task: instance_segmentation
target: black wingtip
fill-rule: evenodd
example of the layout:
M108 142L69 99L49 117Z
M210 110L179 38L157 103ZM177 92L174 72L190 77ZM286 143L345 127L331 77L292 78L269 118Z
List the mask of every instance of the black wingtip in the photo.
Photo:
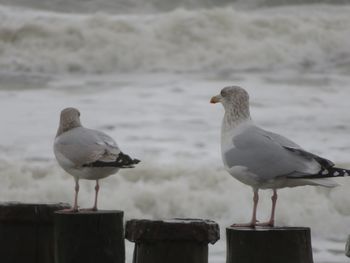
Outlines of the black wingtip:
M322 178L326 178L343 177L349 177L350 175L350 170L345 169L336 167L330 167L328 168L324 168L317 174L300 177L297 178L301 178L312 179Z
M122 152L120 152L118 157L116 161L117 165L121 168L134 168L134 165L139 163L141 161L137 159L132 159L129 155L125 154Z
M131 163L129 164L125 164L127 165L120 166L120 168L135 168L135 165L141 162L140 160L136 159L132 159Z
M98 161L92 163L84 164L83 167L107 167L126 168L133 168L136 166L133 166L137 164L141 161L137 159L133 159L129 156L121 152L120 152L117 158L114 162L110 162Z
M140 163L141 161L137 159L133 159L133 163L136 164Z

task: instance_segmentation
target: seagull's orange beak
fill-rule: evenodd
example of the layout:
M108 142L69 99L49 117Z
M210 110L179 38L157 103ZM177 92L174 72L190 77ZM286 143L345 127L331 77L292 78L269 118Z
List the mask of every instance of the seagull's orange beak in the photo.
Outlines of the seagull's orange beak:
M214 104L220 102L221 102L221 96L219 95L215 96L213 96L210 101L210 103Z

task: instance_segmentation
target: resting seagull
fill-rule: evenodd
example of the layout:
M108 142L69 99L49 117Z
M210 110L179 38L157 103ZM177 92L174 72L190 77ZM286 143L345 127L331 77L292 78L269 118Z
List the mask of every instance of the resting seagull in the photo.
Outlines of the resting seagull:
M253 200L254 202L252 218L249 224L234 224L231 226L274 226L274 220L277 197L277 189L287 187L292 187L308 185L315 185L327 187L335 187L337 184L328 178L332 177L349 176L350 171L345 169L334 167L334 164L328 160L306 151L298 145L290 140L280 135L262 129L255 125L250 116L249 103L249 94L241 87L234 86L222 89L220 94L211 98L211 103L216 103L220 102L224 105L225 112L221 130L221 145L222 157L226 170L236 179L245 184L249 185L253 188L254 196ZM265 223L258 223L256 217L256 213L259 196L258 195L259 189L273 189L271 217L269 221Z
M59 164L65 171L73 176L75 180L75 195L73 208L70 211L78 212L78 206L79 179L96 180L95 193L95 199L94 204L91 210L97 211L97 201L99 189L99 180L115 173L121 168L132 168L140 161L136 159L132 159L127 155L122 153L114 140L109 136L102 132L96 130L88 129L82 126L80 120L80 112L74 108L67 108L61 111L59 126L54 144L54 153Z

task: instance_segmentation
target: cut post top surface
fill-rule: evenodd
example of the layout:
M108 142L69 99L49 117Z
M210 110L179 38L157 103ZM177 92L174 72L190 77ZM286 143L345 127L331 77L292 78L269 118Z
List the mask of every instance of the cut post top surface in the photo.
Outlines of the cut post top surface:
M232 226L225 228L229 231L239 231L261 232L271 231L275 232L288 231L310 231L310 228L308 227L268 227L260 227L258 226L254 228L248 227L233 227Z
M220 237L219 225L215 222L211 220L192 219L188 219L174 218L176 219L162 220L148 220L144 219L140 220L135 219L127 221L126 226L126 239L133 242L140 242L145 241L145 242L168 241L194 241L202 243L209 243L214 244Z
M100 215L117 214L124 214L124 212L120 210L99 210L95 211L87 210L79 210L78 212L74 212L70 211L59 210L54 213L59 215L74 216L92 216L96 215L96 216Z
M0 222L4 222L15 223L13 222L22 223L53 223L53 216L54 212L60 210L70 208L70 205L65 203L53 203L51 204L33 203L6 202L0 204Z
M66 227L71 226L74 228L74 224L79 224L83 232L84 226L93 225L99 225L102 221L106 224L115 224L112 222L117 222L123 226L123 222L124 212L117 210L99 210L97 211L81 211L77 212L65 211L55 211L54 216L55 225L57 226L62 224Z

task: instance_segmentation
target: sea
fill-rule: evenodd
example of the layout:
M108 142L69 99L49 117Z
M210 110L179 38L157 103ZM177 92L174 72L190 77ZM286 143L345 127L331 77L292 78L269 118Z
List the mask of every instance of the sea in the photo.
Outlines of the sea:
M143 219L196 218L216 220L221 227L221 240L209 247L209 263L224 263L226 255L225 228L233 223L249 222L252 208L252 189L233 179L223 168L220 147L220 129L224 111L221 105L209 104L210 97L218 94L223 87L237 85L244 87L250 94L252 119L265 129L282 134L299 144L306 150L330 159L339 166L350 169L350 1L284 0L80 0L0 0L0 201L53 203L60 202L73 203L74 180L58 166L53 153L53 143L58 125L60 111L67 106L80 109L83 126L100 130L115 138L123 152L142 161L136 168L123 170L101 181L99 209L116 209L125 211L125 220L136 218ZM350 178L337 178L338 187L330 189L308 186L280 190L276 216L277 226L303 226L312 228L312 242L315 263L345 263L350 261L344 254L345 241L350 233ZM80 207L92 206L94 194L94 181L81 181L79 200ZM261 221L268 219L271 203L269 190L262 190L257 214ZM133 243L127 242L127 262L132 262Z

